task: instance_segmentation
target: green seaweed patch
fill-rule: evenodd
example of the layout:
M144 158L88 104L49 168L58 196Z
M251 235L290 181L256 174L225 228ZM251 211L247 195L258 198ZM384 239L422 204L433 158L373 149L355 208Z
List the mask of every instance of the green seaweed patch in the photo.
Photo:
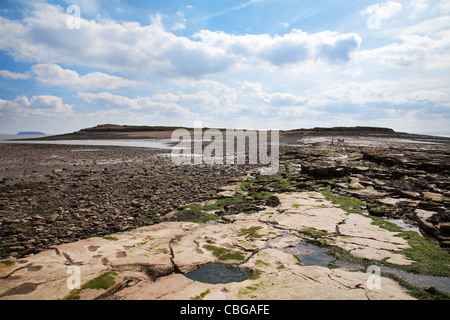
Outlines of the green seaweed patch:
M160 222L160 219L156 213L152 212L140 212L140 217L137 223L137 227L141 227L145 226L152 225L156 224Z
M244 260L245 258L244 254L242 252L220 247L218 247L211 245L205 245L202 247L207 250L212 252L214 256L215 256L220 260Z
M343 196L337 195L332 192L331 192L329 187L328 187L321 191L321 193L325 196L326 200L330 201L334 204L340 205L341 208L345 211L349 213L355 213L362 214L362 212L361 207L367 205L367 203L361 200L354 198Z
M319 244L327 248L326 249L325 253L330 256L335 258L329 263L326 267L333 268L340 268L337 261L347 262L355 265L359 265L361 270L365 270L372 265L376 264L378 262L367 259L359 258L354 256L348 251L339 247L331 245L327 245Z
M211 294L211 290L209 289L208 288L205 292L201 293L190 300L203 300L210 292Z
M241 296L249 295L253 293L258 290L259 285L257 284L249 286L248 286L242 289L238 292L238 295Z
M119 275L115 272L109 271L93 279L82 285L80 289L75 289L71 291L69 295L64 298L64 300L79 300L81 292L86 289L90 289L101 290L101 289L106 290L113 286L116 282L116 277Z
M262 260L257 260L255 263L256 266L264 266L269 267L271 266L270 263L266 262Z
M245 250L254 250L258 249L258 246L248 241L240 240L235 242L235 245L242 247Z
M236 235L240 237L242 237L243 236L257 239L263 237L263 235L257 233L258 229L259 230L263 228L260 226L255 226L253 227L240 229L238 234Z
M197 223L205 223L207 222L219 220L220 218L218 215L214 214L210 214L202 211L196 210L182 210L184 211L180 211L175 214L178 220L181 221L185 221Z
M12 260L2 260L4 261L0 261L0 264L2 264L6 266L10 266L14 264L16 262Z
M368 204L367 207L367 209L370 215L375 216L380 216L380 217L385 215L386 211L386 206L380 206L373 204Z
M432 240L422 237L416 233L410 231L400 233L404 239L407 240L411 248L405 249L404 252L407 257L415 261L411 266L407 266L410 272L425 274L436 276L450 277L450 256L446 250L440 247L438 243Z
M401 251L404 255L415 262L408 266L400 266L394 265L395 268L404 270L413 273L423 274L435 276L450 277L450 256L444 248L440 247L438 242L432 240L421 236L415 232L411 231L403 231L396 225L377 217L369 216L374 221L371 223L392 232L397 232L399 237L401 237L407 241L410 247Z
M103 239L113 241L118 241L119 239L117 237L109 236L104 236Z
M256 280L260 278L263 272L259 269L255 268L257 269L252 269L250 270L248 279L251 280Z
M311 228L305 227L300 230L301 233L312 236L313 237L324 237L333 235L333 233L329 233L325 231L322 231Z

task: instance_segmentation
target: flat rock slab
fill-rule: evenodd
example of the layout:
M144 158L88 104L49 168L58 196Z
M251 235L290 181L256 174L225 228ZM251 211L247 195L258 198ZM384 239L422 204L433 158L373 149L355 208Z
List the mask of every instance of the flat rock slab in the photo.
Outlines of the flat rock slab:
M192 299L196 298L209 299L411 299L395 281L385 278L378 278L380 285L371 287L371 273L351 272L323 267L301 265L295 257L283 250L305 239L318 237L329 245L339 246L357 257L380 261L384 259L393 264L412 264L401 252L410 246L398 234L373 225L371 218L356 214L349 214L316 192L294 192L274 195L281 201L277 207L266 206L264 210L252 214L244 213L225 217L219 222L202 224L186 222L167 222L101 238L96 237L58 246L53 249L19 260L11 259L0 264L0 299L61 299L71 297L82 299ZM253 276L244 281L221 284L211 284L190 280L185 275L193 270L213 263L228 264L239 264L241 268L253 271ZM72 284L74 279L81 284L75 292Z
M300 266L292 255L273 249L262 249L241 267L258 270L258 277L238 282L223 284L208 284L191 280L180 274L174 274L161 278L154 282L144 281L135 286L127 288L117 293L116 297L123 299L147 299L151 300L156 299L172 300L202 298L206 300L229 300L252 299L265 300L278 299L285 300L290 299L294 300L307 299L327 300L334 299L362 300L385 299L403 299L408 300L413 299L404 292L395 281L387 278L381 278L378 286L371 286L370 274L358 272L351 272L314 266Z

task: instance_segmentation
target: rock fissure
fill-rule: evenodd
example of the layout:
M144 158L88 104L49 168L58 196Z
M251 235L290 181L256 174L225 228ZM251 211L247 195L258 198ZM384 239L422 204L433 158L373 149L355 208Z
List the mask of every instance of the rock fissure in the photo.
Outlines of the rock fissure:
M176 238L172 238L169 242L170 260L172 264L173 268L173 272L176 273L182 273L180 269L179 269L177 265L174 261L175 255L173 247L173 242L174 242L178 241L178 237L174 237Z
M337 283L342 286L350 290L355 289L361 289L361 285L363 284L357 283L350 286L346 284L341 281L337 280L341 277L334 275L336 274L328 274L328 278L332 281Z
M347 219L348 218L344 218L344 219L336 224L336 229L335 227L336 233L337 236L341 235L340 229L340 225L346 224L345 223Z
M15 269L9 273L5 275L0 277L0 279L6 279L10 277L15 273L23 269L27 268L28 265L26 265Z

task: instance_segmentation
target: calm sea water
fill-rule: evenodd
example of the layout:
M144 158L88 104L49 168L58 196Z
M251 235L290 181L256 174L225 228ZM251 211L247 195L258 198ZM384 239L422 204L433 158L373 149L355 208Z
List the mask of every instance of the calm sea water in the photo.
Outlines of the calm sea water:
M20 135L22 136L14 135L0 135L0 143L7 143L46 144L69 145L97 146L114 146L137 147L149 148L162 149L172 149L172 145L170 139L127 139L95 140L63 140L47 141L37 140L21 141L17 141L17 139L21 139L40 138L46 136L36 136ZM6 140L15 139L12 141L6 141Z

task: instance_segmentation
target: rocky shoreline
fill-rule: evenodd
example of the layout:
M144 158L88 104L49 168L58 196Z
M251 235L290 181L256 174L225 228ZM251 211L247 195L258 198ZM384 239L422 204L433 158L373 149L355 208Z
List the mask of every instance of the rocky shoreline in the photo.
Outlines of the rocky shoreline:
M365 202L364 209L370 215L404 220L413 225L420 227L424 233L437 239L443 247L450 248L450 153L447 145L441 145L437 148L399 146L388 148L376 146L365 147L355 146L343 146L330 149L329 145L321 145L314 148L291 148L285 152L287 173L286 178L296 187L302 185L307 189L316 190L327 188L335 194L357 199ZM296 174L299 165L301 169L301 174Z
M249 166L176 166L168 159L157 155L168 151L142 148L83 146L1 144L0 195L0 255L3 259L10 255L19 257L38 252L62 243L67 243L95 235L100 236L160 222L161 217L183 205L208 199L217 188L227 183L230 178L244 175Z
M67 243L93 235L105 235L167 220L165 215L190 203L196 203L210 199L214 194L221 193L220 187L238 177L244 177L256 165L176 165L160 155L171 151L148 148L12 144L1 144L0 193L0 211L1 215L0 232L0 257L19 256L35 253L61 243ZM446 140L399 140L395 138L336 136L332 139L327 136L305 138L303 133L295 140L301 144L293 145L292 134L282 137L280 154L281 170L277 176L260 181L257 191L271 192L308 190L317 191L327 188L334 193L365 201L364 211L371 215L402 219L421 228L428 235L435 238L445 247L449 246L450 215L449 211L450 199L450 143ZM219 209L219 214L255 210L263 203L250 197ZM170 220L195 219L195 212ZM250 180L248 188L253 188Z
M176 165L161 155L169 151L139 148L9 144L1 144L0 199L0 253L4 263L1 277L9 287L0 297L44 298L48 292L44 284L37 290L41 270L33 267L49 259L56 265L81 265L93 280L114 274L115 279L112 289L90 292L80 298L139 299L193 298L198 297L244 299L252 298L271 299L271 293L258 273L267 273L279 295L287 299L308 298L302 290L286 292L286 279L300 281L313 277L315 281L304 283L318 299L328 299L347 291L348 298L409 299L395 283L374 292L364 284L367 274L340 270L339 261L358 265L357 269L380 265L413 273L449 278L449 249L450 159L450 139L417 139L383 136L296 136L290 136L281 140L279 173L272 176L261 175L254 165ZM254 273L248 280L216 287L185 279L188 272L212 263L239 264ZM298 267L290 252L300 243L304 242L324 247L334 260L324 267ZM415 298L448 299L448 295L438 291L433 285L419 289L402 282ZM62 288L53 298L72 298L81 296ZM400 221L410 229L403 229L386 221L390 218ZM21 285L20 276L30 280ZM341 287L344 277L347 284Z

